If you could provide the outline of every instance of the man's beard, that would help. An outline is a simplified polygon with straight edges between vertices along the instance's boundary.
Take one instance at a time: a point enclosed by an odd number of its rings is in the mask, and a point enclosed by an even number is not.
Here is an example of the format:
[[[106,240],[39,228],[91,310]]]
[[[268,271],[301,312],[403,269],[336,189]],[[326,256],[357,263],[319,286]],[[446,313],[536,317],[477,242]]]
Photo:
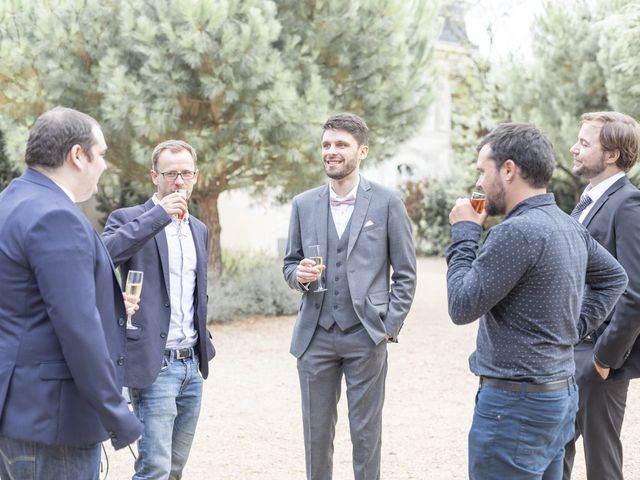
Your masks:
[[[588,167],[583,163],[581,167],[577,168],[574,167],[573,171],[574,175],[587,179],[591,179],[599,175],[606,169],[605,158],[605,154],[603,153],[600,158],[600,162],[598,164]]]
[[[495,197],[487,195],[486,202],[486,208],[487,214],[491,216],[497,215],[501,215],[506,213],[506,193],[501,183],[497,182],[494,185]]]

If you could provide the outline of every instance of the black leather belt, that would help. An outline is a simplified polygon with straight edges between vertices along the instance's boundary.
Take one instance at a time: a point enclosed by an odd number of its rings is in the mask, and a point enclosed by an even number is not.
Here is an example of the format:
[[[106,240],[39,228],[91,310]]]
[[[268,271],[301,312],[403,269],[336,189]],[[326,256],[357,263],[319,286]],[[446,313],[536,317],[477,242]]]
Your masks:
[[[191,358],[195,355],[195,351],[193,347],[185,347],[187,348],[171,349],[166,349],[164,353],[166,357],[167,355],[179,360],[182,359]]]
[[[575,378],[572,376],[563,380],[546,383],[536,384],[537,383],[510,381],[480,376],[480,386],[492,387],[505,390],[519,392],[551,392],[566,389],[575,384]]]

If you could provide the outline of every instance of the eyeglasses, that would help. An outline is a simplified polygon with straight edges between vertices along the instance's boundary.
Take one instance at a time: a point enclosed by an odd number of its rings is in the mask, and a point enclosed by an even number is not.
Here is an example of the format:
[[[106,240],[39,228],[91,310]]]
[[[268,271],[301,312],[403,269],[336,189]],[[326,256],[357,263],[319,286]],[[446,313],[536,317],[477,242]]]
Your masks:
[[[183,180],[187,181],[195,178],[197,171],[183,170],[179,172],[178,171],[156,172],[163,177],[168,180],[175,180],[179,176],[181,176]]]

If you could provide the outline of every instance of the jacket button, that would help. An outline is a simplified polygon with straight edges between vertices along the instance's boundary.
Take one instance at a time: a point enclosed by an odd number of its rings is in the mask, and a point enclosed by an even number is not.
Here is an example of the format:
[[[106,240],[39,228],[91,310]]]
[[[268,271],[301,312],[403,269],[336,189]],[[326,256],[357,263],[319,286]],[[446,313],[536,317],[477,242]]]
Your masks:
[[[162,332],[161,334],[160,332],[160,337],[164,339],[165,338],[167,337],[167,333],[166,332]]]
[[[165,303],[164,305],[167,309],[168,307],[169,309],[170,305],[169,303]]]
[[[125,324],[125,320],[123,318],[119,318],[118,321],[118,325],[120,326],[124,326]]]
[[[319,309],[320,307],[320,305],[316,303],[315,306],[316,309]]]
[[[120,356],[117,361],[117,364],[121,366],[124,364],[124,360],[125,361],[123,356]]]

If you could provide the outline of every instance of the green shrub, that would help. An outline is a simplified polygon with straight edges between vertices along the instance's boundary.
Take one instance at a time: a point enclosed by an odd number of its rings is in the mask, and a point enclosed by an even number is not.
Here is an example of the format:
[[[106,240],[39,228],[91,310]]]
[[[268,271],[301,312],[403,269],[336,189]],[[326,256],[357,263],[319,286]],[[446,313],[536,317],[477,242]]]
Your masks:
[[[221,280],[217,286],[214,281],[209,280],[209,295],[208,322],[227,322],[253,315],[291,315],[297,312],[300,299],[300,293],[290,289],[284,280],[282,273],[282,259],[262,254],[248,254],[239,252],[223,251],[223,271]]]

